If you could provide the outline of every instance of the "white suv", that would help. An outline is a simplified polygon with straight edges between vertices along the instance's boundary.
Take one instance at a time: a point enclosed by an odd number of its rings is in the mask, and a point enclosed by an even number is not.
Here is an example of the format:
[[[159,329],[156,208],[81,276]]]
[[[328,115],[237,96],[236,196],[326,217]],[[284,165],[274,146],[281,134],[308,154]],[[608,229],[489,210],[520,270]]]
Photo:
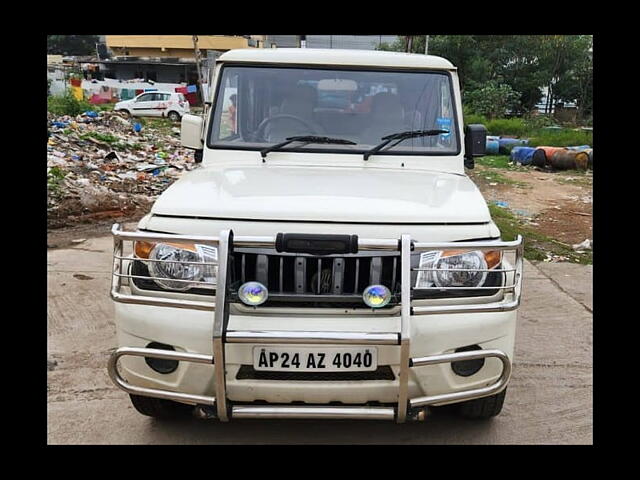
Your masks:
[[[151,92],[145,92],[130,100],[122,101],[115,104],[114,111],[123,111],[132,116],[168,117],[173,121],[180,121],[183,115],[190,112],[190,105],[182,93],[156,91]]]
[[[486,149],[486,129],[481,125],[464,125],[458,71],[448,60],[434,56],[378,51],[279,49],[232,49],[217,58],[210,109],[203,116],[185,115],[182,119],[181,144],[199,152],[199,164],[164,191],[134,232],[113,226],[114,248],[112,289],[118,347],[111,356],[107,370],[116,385],[131,395],[133,406],[144,415],[166,417],[191,411],[201,418],[277,418],[423,420],[428,408],[455,403],[462,416],[487,419],[501,412],[511,371],[523,267],[523,237],[504,242],[479,190],[465,172]]]

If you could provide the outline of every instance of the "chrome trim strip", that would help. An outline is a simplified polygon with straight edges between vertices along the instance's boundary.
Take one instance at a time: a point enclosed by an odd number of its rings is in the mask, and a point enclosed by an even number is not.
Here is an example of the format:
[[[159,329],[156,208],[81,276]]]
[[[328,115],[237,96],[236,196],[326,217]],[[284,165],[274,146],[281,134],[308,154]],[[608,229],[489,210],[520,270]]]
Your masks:
[[[117,364],[120,357],[125,356],[136,356],[167,359],[207,364],[213,364],[215,358],[211,355],[183,352],[179,352],[156,349],[144,348],[123,347],[114,351],[109,358],[108,367],[108,373],[114,384],[123,390],[131,394],[152,397],[193,404],[215,405],[215,397],[184,393],[158,389],[135,386],[128,383],[122,378],[117,368]]]
[[[287,418],[294,419],[343,419],[350,420],[354,419],[373,420],[393,420],[395,415],[394,407],[372,407],[350,406],[264,406],[238,405],[232,407],[232,418],[274,418],[283,419]]]
[[[216,405],[218,417],[221,421],[226,422],[229,420],[228,416],[226,396],[226,378],[225,349],[224,345],[225,339],[225,333],[229,315],[227,283],[229,277],[228,266],[228,260],[233,243],[233,233],[229,230],[222,230],[220,234],[218,245],[218,262],[219,262],[215,303],[219,307],[214,310],[213,343],[213,350],[214,356],[217,360],[214,371],[215,381],[215,393],[217,400]]]
[[[522,243],[522,236],[518,235],[515,241],[502,241],[498,240],[494,241],[478,242],[418,242],[414,243],[414,253],[420,251],[425,251],[449,249],[490,250],[508,250],[518,248]]]
[[[413,315],[446,314],[463,313],[503,312],[516,310],[519,306],[520,302],[520,295],[516,295],[517,299],[509,302],[498,302],[483,304],[446,305],[418,306],[412,307]]]
[[[116,302],[130,304],[160,306],[178,308],[211,311],[215,310],[215,302],[201,302],[189,300],[172,299],[157,297],[124,294],[111,290],[111,298]]]
[[[227,343],[255,343],[278,344],[349,344],[358,345],[362,344],[377,345],[399,345],[398,333],[354,332],[301,331],[227,331],[226,338]]]
[[[112,235],[122,240],[129,240],[133,241],[140,240],[154,242],[170,241],[174,242],[179,241],[206,244],[214,246],[218,244],[219,240],[217,237],[205,236],[182,235],[145,232],[132,232],[124,231],[121,229],[119,224],[114,224],[112,228]]]
[[[511,363],[508,356],[503,352],[499,350],[477,350],[479,351],[462,352],[429,356],[412,359],[412,367],[418,367],[428,365],[432,365],[457,361],[494,357],[500,359],[503,365],[503,370],[498,380],[491,385],[464,391],[414,398],[409,401],[411,407],[418,407],[443,403],[475,399],[499,393],[506,388],[508,382],[511,374]]]
[[[399,387],[398,396],[397,419],[397,423],[404,423],[406,420],[408,401],[408,380],[410,364],[410,334],[411,330],[410,326],[411,316],[411,287],[410,283],[411,273],[410,263],[411,245],[411,239],[409,235],[402,234],[401,237],[401,313],[400,352]]]

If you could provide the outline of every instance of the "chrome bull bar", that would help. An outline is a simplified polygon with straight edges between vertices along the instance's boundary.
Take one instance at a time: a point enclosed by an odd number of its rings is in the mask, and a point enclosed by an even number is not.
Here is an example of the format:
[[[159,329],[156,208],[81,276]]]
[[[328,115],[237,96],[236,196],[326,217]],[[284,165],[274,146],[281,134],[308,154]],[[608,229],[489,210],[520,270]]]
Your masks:
[[[433,314],[508,311],[519,307],[522,286],[523,242],[521,235],[514,241],[423,243],[412,242],[409,235],[402,235],[401,240],[358,240],[358,248],[362,250],[401,250],[401,323],[399,332],[256,331],[240,331],[228,330],[229,312],[228,283],[230,275],[227,266],[234,246],[272,248],[276,242],[274,237],[234,237],[230,230],[221,231],[219,237],[162,234],[139,232],[124,232],[117,223],[112,229],[114,240],[114,255],[111,297],[115,302],[213,311],[213,355],[142,348],[123,347],[116,350],[109,359],[108,368],[110,377],[116,386],[129,393],[215,408],[215,416],[223,422],[233,418],[312,418],[335,419],[389,419],[401,423],[417,417],[412,413],[416,408],[484,397],[498,393],[506,388],[511,372],[511,362],[504,352],[497,350],[483,350],[443,354],[410,358],[411,316]],[[398,401],[396,407],[332,406],[229,405],[227,400],[225,370],[225,346],[229,343],[309,344],[397,345],[400,349],[400,364],[398,380]],[[505,286],[501,287],[503,298],[499,302],[458,305],[412,305],[411,272],[419,269],[411,269],[410,252],[436,250],[436,249],[511,250],[515,252],[514,269],[505,269]],[[199,301],[136,295],[123,292],[123,278],[132,276],[125,273],[127,258],[123,254],[123,241],[192,242],[218,247],[217,280],[214,301]],[[138,356],[208,364],[215,364],[215,397],[136,386],[122,379],[117,367],[118,361],[122,356]],[[408,399],[409,374],[410,368],[490,357],[498,358],[502,363],[502,371],[496,382],[483,387],[448,393]]]

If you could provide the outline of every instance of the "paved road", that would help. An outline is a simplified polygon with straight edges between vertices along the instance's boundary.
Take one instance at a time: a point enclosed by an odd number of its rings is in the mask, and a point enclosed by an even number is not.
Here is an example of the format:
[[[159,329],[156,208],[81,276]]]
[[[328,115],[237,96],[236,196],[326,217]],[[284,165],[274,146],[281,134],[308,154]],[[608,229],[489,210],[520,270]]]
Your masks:
[[[72,248],[48,250],[48,443],[53,444],[262,444],[266,443],[323,444],[343,443],[378,444],[592,444],[592,267],[569,264],[525,264],[523,303],[518,320],[514,368],[502,414],[489,421],[477,422],[457,418],[450,413],[437,411],[424,423],[399,425],[383,422],[238,421],[226,424],[189,419],[165,423],[138,414],[131,406],[127,395],[111,384],[105,369],[108,356],[115,346],[115,331],[112,306],[108,294],[112,245],[110,237],[91,239]]]

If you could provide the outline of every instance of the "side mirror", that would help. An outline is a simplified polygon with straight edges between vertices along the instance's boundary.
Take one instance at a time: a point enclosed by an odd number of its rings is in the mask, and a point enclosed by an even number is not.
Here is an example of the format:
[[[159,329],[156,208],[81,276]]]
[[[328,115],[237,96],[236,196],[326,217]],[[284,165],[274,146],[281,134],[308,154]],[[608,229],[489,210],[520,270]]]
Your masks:
[[[486,151],[486,143],[487,129],[481,124],[471,124],[466,126],[465,131],[465,143],[464,166],[470,169],[474,169],[474,157],[484,156]]]
[[[204,122],[201,116],[186,114],[182,116],[181,123],[181,142],[182,146],[198,151],[202,151],[204,147],[202,136],[203,126]],[[195,158],[199,158],[197,154]]]

